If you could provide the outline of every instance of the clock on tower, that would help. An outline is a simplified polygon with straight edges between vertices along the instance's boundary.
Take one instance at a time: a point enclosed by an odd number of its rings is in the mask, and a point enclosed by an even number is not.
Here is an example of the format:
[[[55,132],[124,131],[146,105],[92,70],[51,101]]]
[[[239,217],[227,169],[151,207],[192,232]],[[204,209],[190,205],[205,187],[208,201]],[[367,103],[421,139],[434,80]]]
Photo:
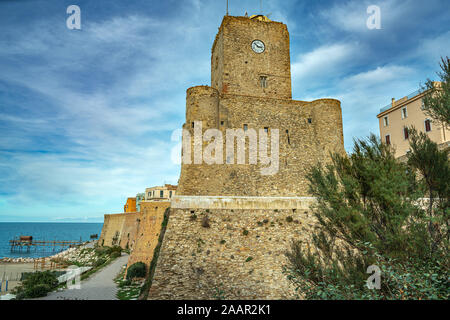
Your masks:
[[[285,24],[271,21],[263,16],[254,16],[250,17],[226,17],[219,30],[212,48],[211,73],[212,87],[218,90],[220,94],[229,94],[268,97],[287,99],[291,99],[291,82],[289,40],[289,34]]]

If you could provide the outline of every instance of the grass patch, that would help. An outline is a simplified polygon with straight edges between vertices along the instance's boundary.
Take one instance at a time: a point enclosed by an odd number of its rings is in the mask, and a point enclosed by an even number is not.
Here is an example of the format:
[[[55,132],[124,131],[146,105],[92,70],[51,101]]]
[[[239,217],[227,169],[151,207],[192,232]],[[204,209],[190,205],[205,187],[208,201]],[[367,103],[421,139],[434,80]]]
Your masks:
[[[119,274],[114,280],[114,281],[118,286],[118,293],[117,291],[116,297],[120,300],[137,300],[139,296],[141,291],[141,287],[143,286],[143,281],[136,281],[128,279],[124,279],[125,272],[126,268],[123,268],[121,272]]]

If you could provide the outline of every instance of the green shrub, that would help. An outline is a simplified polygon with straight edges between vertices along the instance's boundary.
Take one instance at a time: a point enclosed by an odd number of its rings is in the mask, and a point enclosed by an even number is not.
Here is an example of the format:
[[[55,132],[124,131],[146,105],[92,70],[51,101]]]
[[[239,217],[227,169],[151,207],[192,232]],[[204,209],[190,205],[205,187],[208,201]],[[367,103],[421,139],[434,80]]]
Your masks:
[[[29,298],[34,298],[43,297],[47,295],[47,293],[51,291],[51,289],[49,285],[45,284],[38,284],[26,290],[26,296]]]
[[[126,279],[128,280],[125,280],[121,282],[120,281],[119,287],[122,288],[126,286],[130,286],[132,282],[131,279]]]
[[[130,280],[134,278],[144,278],[146,275],[147,270],[146,269],[146,265],[142,262],[136,262],[128,268],[126,278]]]
[[[96,254],[100,256],[110,254],[111,252],[111,248],[106,246],[101,246],[103,247],[99,247],[95,249]]]
[[[93,266],[96,267],[98,267],[106,263],[106,259],[104,258],[99,258],[94,262]]]
[[[450,205],[447,200],[450,188],[450,170],[447,151],[442,151],[424,135],[418,137],[416,131],[410,130],[410,151],[407,164],[396,159],[391,148],[372,135],[366,140],[356,140],[351,155],[333,154],[331,164],[314,166],[308,175],[310,194],[318,199],[312,211],[319,222],[307,246],[299,241],[293,241],[291,249],[286,252],[288,263],[284,270],[288,278],[305,299],[384,299],[439,299],[448,300],[450,295],[448,273],[450,262],[448,232]],[[366,282],[369,277],[367,267],[377,265],[381,273],[380,289],[370,290]],[[430,198],[430,206],[417,206],[417,198]]]
[[[110,252],[111,254],[117,252],[120,254],[122,252],[122,248],[119,246],[114,246],[111,248],[111,252]]]
[[[116,245],[112,247],[105,246],[101,247],[97,247],[95,250],[96,254],[99,256],[111,255],[112,254],[115,252],[121,253],[122,252],[122,248],[119,246]]]
[[[55,272],[47,271],[42,272],[37,272],[24,274],[23,279],[21,284],[13,290],[13,293],[16,294],[16,299],[33,298],[41,297],[46,296],[48,292],[50,292],[55,289],[58,285],[57,275]]]
[[[110,257],[111,259],[115,259],[121,256],[121,253],[116,251],[112,253]]]

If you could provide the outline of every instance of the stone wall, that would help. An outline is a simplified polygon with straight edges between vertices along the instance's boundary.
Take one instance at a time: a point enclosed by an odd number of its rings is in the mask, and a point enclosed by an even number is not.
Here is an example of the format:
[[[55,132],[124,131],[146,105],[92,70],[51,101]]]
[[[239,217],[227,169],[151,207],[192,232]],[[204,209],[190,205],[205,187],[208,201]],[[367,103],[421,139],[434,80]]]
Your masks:
[[[112,246],[113,243],[120,244],[120,237],[125,219],[125,214],[104,214],[104,223],[102,229],[101,235],[98,242],[102,246]],[[115,237],[118,240],[114,240]]]
[[[183,128],[189,131],[191,139],[190,149],[183,147],[182,154],[191,159],[182,163],[177,195],[218,196],[308,196],[306,174],[310,168],[318,162],[328,162],[330,152],[345,153],[343,137],[342,114],[339,100],[332,99],[321,99],[310,102],[292,100],[291,82],[289,33],[285,24],[268,20],[262,21],[245,17],[226,16],[223,19],[212,48],[211,61],[211,86],[197,86],[188,89],[186,95],[186,121]],[[247,128],[256,130],[260,141],[259,130],[268,130],[269,141],[279,130],[279,165],[274,175],[263,175],[261,170],[270,166],[262,163],[260,153],[256,164],[251,164],[249,160],[249,143],[247,138],[245,164],[237,164],[237,141],[234,142],[235,155],[232,164],[208,164],[197,156],[211,143],[200,138],[209,129],[219,129],[222,136],[222,147],[215,151],[215,155],[222,151],[221,163],[226,163],[226,133],[228,129],[242,129]],[[255,54],[251,45],[254,39],[265,43],[265,52]],[[261,86],[260,76],[267,77],[267,87]],[[272,154],[271,146],[268,153]],[[196,134],[200,139],[195,139]]]
[[[314,226],[315,220],[309,210],[283,209],[176,209],[172,208],[158,263],[149,295],[149,299],[214,299],[217,289],[223,290],[226,299],[292,299],[295,295],[293,288],[282,272],[282,268],[286,261],[284,253],[290,246],[291,239],[306,239]],[[209,220],[209,228],[203,227],[203,220],[206,215]]]
[[[191,140],[191,164],[182,164],[177,195],[275,196],[308,196],[306,173],[316,163],[329,161],[329,152],[344,152],[342,119],[340,101],[332,99],[322,99],[310,102],[228,95],[218,98],[213,89],[204,86],[188,89],[186,121],[184,128],[190,132]],[[224,163],[226,162],[226,130],[243,128],[244,124],[258,133],[260,129],[268,128],[269,142],[274,129],[279,129],[279,160],[278,171],[271,175],[262,175],[261,170],[270,166],[261,163],[260,154],[257,164],[250,164],[247,139],[245,164],[237,164],[237,142],[234,143],[235,154],[232,164],[207,164],[203,162],[199,164],[195,163],[194,151],[196,147],[195,131],[201,129],[191,127],[194,121],[202,122],[202,133],[211,128],[217,128],[222,132],[223,140],[222,150]],[[203,150],[210,142],[202,142]],[[209,112],[202,112],[201,104]],[[214,105],[219,104],[218,111]]]
[[[111,246],[118,245],[125,249],[128,242],[128,247],[133,246],[135,236],[138,225],[137,225],[136,221],[140,215],[140,213],[134,212],[135,213],[108,214],[104,215],[104,223],[102,229],[101,235],[98,242],[102,246]]]
[[[256,92],[259,96],[291,99],[292,95],[291,90],[290,45],[289,34],[286,25],[280,22],[271,21],[271,22],[260,21],[243,17],[226,16],[223,20],[212,48],[211,63],[211,86],[216,89],[222,94],[254,95]],[[251,49],[251,45],[254,40],[261,40],[265,46],[265,53],[258,54]],[[260,76],[267,77],[268,88],[260,88]]]
[[[164,213],[170,205],[169,201],[163,202],[141,202],[141,215],[138,224],[135,240],[135,245],[132,251],[127,265],[129,266],[137,262],[144,262],[148,268],[153,257],[154,250],[158,242],[158,238],[161,230],[161,225],[164,217]]]
[[[143,262],[149,267],[153,257],[155,247],[157,246],[165,211],[171,206],[169,201],[143,201],[141,204],[141,212],[117,214],[108,214],[104,215],[104,223],[99,241],[99,245],[108,246],[118,245],[125,249],[130,249],[130,256],[127,265],[127,267],[137,262]]]
[[[119,245],[123,248],[132,250],[134,248],[137,232],[139,225],[139,221],[141,217],[141,213],[137,212],[132,213],[128,213],[124,214],[124,222],[121,233]]]
[[[211,59],[211,85],[188,88],[186,96],[186,122],[182,154],[184,158],[176,196],[172,201],[170,216],[148,299],[214,299],[217,291],[223,291],[227,299],[289,299],[294,297],[293,289],[282,272],[286,259],[284,252],[288,250],[292,239],[308,240],[316,224],[309,208],[314,201],[308,193],[308,182],[306,176],[312,166],[330,161],[330,152],[345,153],[344,147],[341,103],[334,99],[321,99],[309,102],[292,100],[289,37],[286,25],[278,22],[259,21],[250,18],[225,16],[213,45]],[[259,141],[262,133],[267,132],[269,155],[279,150],[278,167],[270,174],[263,174],[263,169],[271,166],[262,162],[259,143],[256,163],[249,163],[249,138],[245,139],[246,154],[244,163],[237,164],[237,141],[233,141],[235,155],[227,157],[226,148],[227,129],[245,129],[247,135],[255,130]],[[214,156],[222,154],[221,163],[208,163],[199,158],[211,142],[203,138],[204,132],[217,133],[211,140],[222,140],[214,151]],[[255,53],[251,48],[252,40],[261,40],[267,49],[262,53]],[[275,150],[269,141],[279,132],[279,146]],[[267,78],[267,87],[260,81],[262,76]],[[185,142],[190,135],[190,144]]]

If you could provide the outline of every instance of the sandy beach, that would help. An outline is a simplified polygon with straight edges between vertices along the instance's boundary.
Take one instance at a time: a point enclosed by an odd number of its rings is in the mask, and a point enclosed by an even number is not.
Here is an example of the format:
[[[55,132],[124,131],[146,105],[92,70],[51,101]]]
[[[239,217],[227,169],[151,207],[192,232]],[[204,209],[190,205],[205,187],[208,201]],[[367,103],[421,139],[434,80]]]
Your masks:
[[[34,261],[43,259],[41,258],[8,258],[0,259],[0,281],[4,280],[2,283],[0,295],[3,295],[7,293],[11,293],[11,290],[17,286],[20,282],[21,274],[27,272],[41,271],[46,270],[50,270],[49,265],[50,266],[49,262],[51,258],[65,257],[83,248],[93,247],[95,241],[91,241],[77,248],[70,248],[51,256],[45,257],[46,264],[43,269],[41,263],[37,264],[35,270],[35,263]],[[8,292],[5,292],[5,280],[8,279]],[[52,268],[51,270],[64,270],[60,268],[58,268]]]
[[[2,278],[3,280],[8,279],[8,293],[20,283],[20,278],[22,273],[27,272],[31,272],[35,271],[34,268],[34,263],[6,263],[2,262],[4,263],[0,263],[0,282]],[[5,289],[5,281],[3,281],[1,290],[0,295],[6,294]]]

